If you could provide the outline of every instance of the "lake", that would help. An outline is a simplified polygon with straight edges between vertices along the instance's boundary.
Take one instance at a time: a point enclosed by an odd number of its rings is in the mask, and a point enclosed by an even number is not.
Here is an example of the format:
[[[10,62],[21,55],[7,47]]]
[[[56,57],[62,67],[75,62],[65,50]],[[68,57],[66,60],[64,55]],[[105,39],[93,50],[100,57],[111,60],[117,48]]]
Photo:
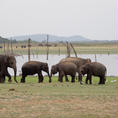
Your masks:
[[[107,76],[118,76],[118,55],[114,54],[110,55],[104,54],[97,54],[96,57],[97,62],[99,62],[105,65],[107,69]],[[46,55],[31,55],[31,60],[41,61],[43,62],[47,62],[49,66],[49,69],[51,69],[51,66],[58,63],[61,59],[66,57],[66,55],[49,55],[49,59],[47,61],[46,59]],[[26,55],[22,55],[24,56],[16,56],[17,66],[17,74],[18,76],[21,72],[21,68],[24,63],[28,61],[28,56]],[[95,55],[93,54],[81,54],[79,55],[78,56],[78,57],[85,58],[89,58],[93,61],[95,61]],[[13,70],[9,68],[9,72],[13,75]],[[47,73],[42,73],[45,74]],[[74,56],[73,54],[72,56]]]

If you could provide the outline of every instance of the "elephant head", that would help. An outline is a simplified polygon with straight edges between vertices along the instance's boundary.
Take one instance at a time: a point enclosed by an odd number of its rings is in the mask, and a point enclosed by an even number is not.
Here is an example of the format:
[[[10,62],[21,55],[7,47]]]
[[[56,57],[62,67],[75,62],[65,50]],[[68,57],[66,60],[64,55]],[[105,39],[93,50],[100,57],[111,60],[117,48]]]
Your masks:
[[[17,70],[16,64],[16,60],[14,56],[6,56],[6,61],[5,59],[6,63],[6,66],[12,68],[13,68],[14,72],[14,80],[17,84],[16,76]]]
[[[88,66],[87,65],[89,64],[84,64],[86,65],[82,65],[80,68],[80,74],[84,75],[87,74],[88,70]]]
[[[53,65],[51,68],[51,76],[52,78],[52,74],[56,74],[58,71],[58,65],[56,64],[57,65]]]
[[[42,63],[41,68],[43,71],[47,73],[49,78],[49,82],[51,82],[51,78],[49,72],[49,68],[47,63]]]

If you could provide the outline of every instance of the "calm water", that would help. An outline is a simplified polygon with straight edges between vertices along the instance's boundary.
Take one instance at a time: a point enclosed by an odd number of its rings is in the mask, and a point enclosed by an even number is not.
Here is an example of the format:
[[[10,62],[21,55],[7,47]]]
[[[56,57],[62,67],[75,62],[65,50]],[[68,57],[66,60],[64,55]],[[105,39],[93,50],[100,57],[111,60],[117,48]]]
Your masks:
[[[96,54],[97,62],[99,62],[103,64],[107,67],[107,75],[110,76],[118,76],[118,55],[114,54],[115,55],[112,55],[98,54],[97,56]],[[39,56],[35,55],[36,56],[31,55],[31,60],[36,60],[38,61],[47,62],[49,66],[49,70],[50,69],[52,65],[57,64],[61,59],[67,57],[64,55],[59,55],[61,56],[57,55],[49,55],[49,59],[47,61],[46,59],[46,55],[37,55]],[[18,56],[16,57],[17,63],[17,74],[18,76],[21,72],[21,68],[24,63],[28,61],[28,56],[26,55],[22,55],[24,56]],[[91,54],[80,54],[82,55],[78,55],[78,57],[87,58],[89,58],[93,61],[95,61],[95,55]],[[13,76],[13,70],[11,69],[9,69],[9,71]],[[45,74],[47,73],[42,73]]]

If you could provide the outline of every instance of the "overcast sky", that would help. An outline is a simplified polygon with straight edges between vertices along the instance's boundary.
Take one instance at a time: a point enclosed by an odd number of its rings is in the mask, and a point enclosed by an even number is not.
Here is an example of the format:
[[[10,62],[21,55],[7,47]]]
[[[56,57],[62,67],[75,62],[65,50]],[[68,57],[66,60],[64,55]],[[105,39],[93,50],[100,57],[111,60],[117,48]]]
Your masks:
[[[116,35],[116,31],[118,31],[118,0],[0,0],[0,36],[6,37],[10,37],[18,35],[40,34],[41,33],[51,34],[55,35],[64,36],[79,35],[84,36],[90,39],[97,40],[116,40],[118,37],[118,32]]]

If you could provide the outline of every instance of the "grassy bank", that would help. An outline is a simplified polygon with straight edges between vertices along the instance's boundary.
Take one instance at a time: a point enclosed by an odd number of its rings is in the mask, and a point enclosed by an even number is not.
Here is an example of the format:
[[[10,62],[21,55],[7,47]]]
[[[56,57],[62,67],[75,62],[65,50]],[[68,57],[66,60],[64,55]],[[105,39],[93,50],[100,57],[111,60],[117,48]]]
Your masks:
[[[117,44],[90,44],[82,45],[84,44],[78,45],[80,44],[74,44],[74,47],[77,53],[80,54],[118,54],[118,48]],[[49,47],[49,54],[65,54],[67,53],[66,46],[62,45],[58,45],[55,47],[53,46]],[[36,45],[32,45],[31,50],[31,54],[37,54],[35,55],[42,54],[46,54],[46,50],[47,48],[46,46],[40,47],[42,46],[38,46],[35,44]],[[13,47],[13,51],[15,54],[24,55],[22,54],[27,54],[27,50],[28,50],[26,46],[26,48],[21,48],[21,45],[17,45],[17,49],[15,44],[14,43]],[[11,47],[5,49],[6,52],[10,52],[11,49],[9,48]],[[4,53],[4,49],[2,49],[4,48],[0,49],[0,53]],[[71,54],[73,54],[73,50],[71,48]],[[27,44],[25,45],[27,46]]]
[[[118,98],[117,94],[118,90],[118,82],[117,77],[107,77],[107,81],[105,85],[98,85],[98,83],[99,79],[94,77],[93,78],[93,84],[91,85],[80,85],[77,81],[74,83],[70,83],[72,82],[66,83],[67,82],[61,83],[57,82],[57,77],[52,77],[53,81],[52,83],[48,83],[48,79],[46,76],[43,83],[37,83],[38,80],[37,77],[28,76],[25,84],[17,83],[19,84],[13,83],[15,82],[11,83],[6,82],[5,84],[0,84],[0,118],[117,118],[118,114],[117,110],[118,108],[118,103],[117,105]],[[21,77],[17,77],[17,80],[21,81],[20,80]],[[83,80],[84,81],[85,77]]]

